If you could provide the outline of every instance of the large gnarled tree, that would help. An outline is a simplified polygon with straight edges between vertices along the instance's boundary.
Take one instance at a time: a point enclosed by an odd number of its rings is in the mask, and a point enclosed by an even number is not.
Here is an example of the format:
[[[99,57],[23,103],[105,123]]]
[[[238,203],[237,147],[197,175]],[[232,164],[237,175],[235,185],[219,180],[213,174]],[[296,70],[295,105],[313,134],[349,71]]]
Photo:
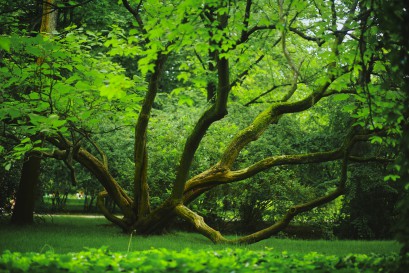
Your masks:
[[[358,142],[368,140],[379,132],[384,133],[387,127],[378,108],[390,107],[379,102],[384,91],[378,88],[387,75],[375,22],[371,18],[370,1],[315,1],[303,0],[253,1],[201,0],[179,1],[134,1],[122,0],[123,5],[133,16],[135,22],[126,41],[112,34],[114,42],[109,42],[115,52],[133,56],[147,85],[145,94],[135,126],[134,149],[134,176],[132,193],[126,192],[110,172],[107,155],[92,141],[93,152],[65,133],[49,135],[46,140],[56,148],[51,152],[36,151],[35,153],[64,160],[75,160],[92,173],[105,189],[98,196],[98,206],[106,218],[126,231],[141,234],[159,233],[174,217],[180,217],[191,223],[197,230],[215,243],[239,242],[244,243],[253,243],[269,237],[284,229],[295,216],[331,201],[344,194],[348,175],[348,163],[353,162],[365,162],[378,159],[370,157],[358,157],[353,154],[353,147]],[[218,186],[243,181],[259,173],[273,170],[275,166],[319,163],[339,160],[339,178],[333,190],[324,195],[289,208],[281,219],[269,227],[252,234],[233,240],[223,237],[220,232],[207,225],[202,217],[187,206],[200,196]],[[147,145],[149,121],[161,83],[166,83],[170,74],[166,72],[171,57],[181,57],[180,90],[204,90],[207,106],[187,138],[176,169],[176,174],[169,197],[159,206],[152,208],[150,203],[148,170],[150,166]],[[343,142],[331,150],[310,153],[271,155],[243,168],[237,168],[236,163],[241,152],[284,116],[310,110],[333,95],[338,97],[330,103],[349,99],[352,105],[349,109],[357,123],[344,136]],[[218,162],[194,176],[190,175],[191,166],[197,150],[210,126],[227,115],[229,103],[246,99],[247,106],[260,101],[267,107],[246,127],[236,132],[220,156]],[[118,217],[105,208],[103,199],[110,196],[120,209],[124,216]],[[393,102],[399,99],[399,91],[391,90],[392,95],[384,97]],[[268,75],[263,79],[257,74],[261,72]],[[82,134],[85,140],[92,140],[88,135]],[[78,127],[72,128],[78,133]]]

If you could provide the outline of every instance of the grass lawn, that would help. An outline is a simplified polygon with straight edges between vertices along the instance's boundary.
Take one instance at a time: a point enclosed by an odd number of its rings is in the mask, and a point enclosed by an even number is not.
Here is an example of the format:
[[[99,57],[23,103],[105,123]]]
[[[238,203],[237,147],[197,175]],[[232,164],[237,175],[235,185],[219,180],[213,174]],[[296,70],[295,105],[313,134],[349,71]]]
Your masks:
[[[365,254],[373,253],[382,254],[388,254],[399,251],[400,245],[394,241],[351,241],[337,240],[333,241],[319,240],[299,240],[271,238],[252,245],[240,246],[213,245],[211,241],[199,234],[182,232],[175,232],[163,235],[145,237],[139,236],[131,236],[121,233],[120,229],[112,225],[104,217],[69,215],[44,216],[45,222],[26,227],[11,226],[6,224],[0,224],[0,253],[7,249],[13,252],[37,252],[42,253],[48,251],[59,253],[78,252],[88,248],[99,248],[106,245],[111,251],[122,252],[132,251],[141,250],[147,250],[153,248],[164,248],[179,251],[186,248],[197,250],[216,250],[237,247],[254,251],[267,249],[280,252],[285,251],[292,253],[303,253],[316,252],[327,255]]]

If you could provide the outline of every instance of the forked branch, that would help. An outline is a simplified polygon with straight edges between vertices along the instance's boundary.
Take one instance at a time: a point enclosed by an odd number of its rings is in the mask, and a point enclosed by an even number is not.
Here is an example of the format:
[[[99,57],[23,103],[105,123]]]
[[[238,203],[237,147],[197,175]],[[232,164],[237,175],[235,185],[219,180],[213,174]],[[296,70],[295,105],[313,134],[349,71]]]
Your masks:
[[[334,200],[345,192],[345,186],[347,179],[347,148],[343,152],[344,158],[342,163],[340,179],[336,189],[332,192],[328,194],[315,199],[292,207],[288,209],[286,214],[282,218],[281,220],[267,228],[246,236],[233,240],[229,240],[222,236],[220,232],[212,228],[206,224],[202,216],[200,216],[183,205],[176,206],[175,210],[178,215],[192,224],[193,224],[197,231],[208,238],[214,243],[251,244],[268,238],[287,227],[293,218],[299,214],[305,212]]]
[[[196,151],[199,145],[208,129],[214,122],[223,118],[227,113],[227,104],[230,91],[229,66],[229,60],[221,56],[222,50],[220,49],[216,54],[218,82],[215,101],[214,101],[213,105],[206,110],[196,124],[193,130],[187,139],[184,148],[177,171],[176,178],[172,191],[171,197],[175,200],[182,201],[184,191],[186,182],[188,179],[189,171]],[[227,14],[218,14],[218,28],[221,30],[226,29],[228,16]]]

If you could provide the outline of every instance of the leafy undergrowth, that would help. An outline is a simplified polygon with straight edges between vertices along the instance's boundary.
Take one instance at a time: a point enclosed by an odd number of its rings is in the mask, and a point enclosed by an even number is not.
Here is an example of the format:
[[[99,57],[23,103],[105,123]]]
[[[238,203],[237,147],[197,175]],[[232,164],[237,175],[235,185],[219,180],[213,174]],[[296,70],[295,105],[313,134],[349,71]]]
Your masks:
[[[126,253],[112,252],[105,248],[91,249],[82,252],[63,254],[57,254],[50,252],[42,253],[22,253],[6,251],[0,256],[0,273],[11,272],[73,272],[77,273],[88,272],[216,272],[233,272],[237,273],[244,272],[394,272],[398,264],[398,255],[356,254],[342,257],[322,255],[314,252],[307,254],[290,254],[286,252],[275,252],[268,249],[261,251],[251,251],[240,249],[228,249],[213,251],[206,251],[202,250],[196,251],[186,249],[180,252],[166,249],[155,249]]]

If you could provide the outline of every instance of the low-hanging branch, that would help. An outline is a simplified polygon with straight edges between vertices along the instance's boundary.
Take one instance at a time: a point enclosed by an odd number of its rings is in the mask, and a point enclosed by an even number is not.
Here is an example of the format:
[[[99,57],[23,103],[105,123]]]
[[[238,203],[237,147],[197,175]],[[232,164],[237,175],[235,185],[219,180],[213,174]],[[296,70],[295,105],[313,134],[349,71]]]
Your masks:
[[[131,199],[113,177],[109,171],[101,161],[95,156],[89,152],[83,147],[79,146],[73,154],[73,158],[92,173],[98,180],[108,193],[112,197],[123,212],[125,217],[126,218],[133,219],[133,214],[130,208],[132,207],[133,202]],[[65,154],[74,144],[68,140],[61,134],[57,137],[50,137],[46,140],[51,143],[61,151],[65,151]]]
[[[181,217],[192,224],[198,232],[210,239],[213,243],[217,244],[221,243],[246,244],[254,243],[270,237],[287,227],[293,218],[299,214],[305,212],[334,200],[345,192],[345,185],[347,180],[348,150],[346,147],[343,151],[343,158],[339,182],[336,189],[330,193],[304,203],[290,207],[285,215],[281,219],[281,220],[270,226],[255,233],[232,240],[230,240],[222,236],[220,232],[212,228],[205,223],[203,217],[192,211],[185,206],[181,204],[175,207],[175,212]]]
[[[107,191],[102,191],[97,195],[97,199],[96,204],[98,208],[99,208],[101,212],[108,220],[122,228],[123,230],[127,230],[128,228],[128,224],[124,220],[117,217],[108,210],[105,205],[105,199],[109,196]]]

